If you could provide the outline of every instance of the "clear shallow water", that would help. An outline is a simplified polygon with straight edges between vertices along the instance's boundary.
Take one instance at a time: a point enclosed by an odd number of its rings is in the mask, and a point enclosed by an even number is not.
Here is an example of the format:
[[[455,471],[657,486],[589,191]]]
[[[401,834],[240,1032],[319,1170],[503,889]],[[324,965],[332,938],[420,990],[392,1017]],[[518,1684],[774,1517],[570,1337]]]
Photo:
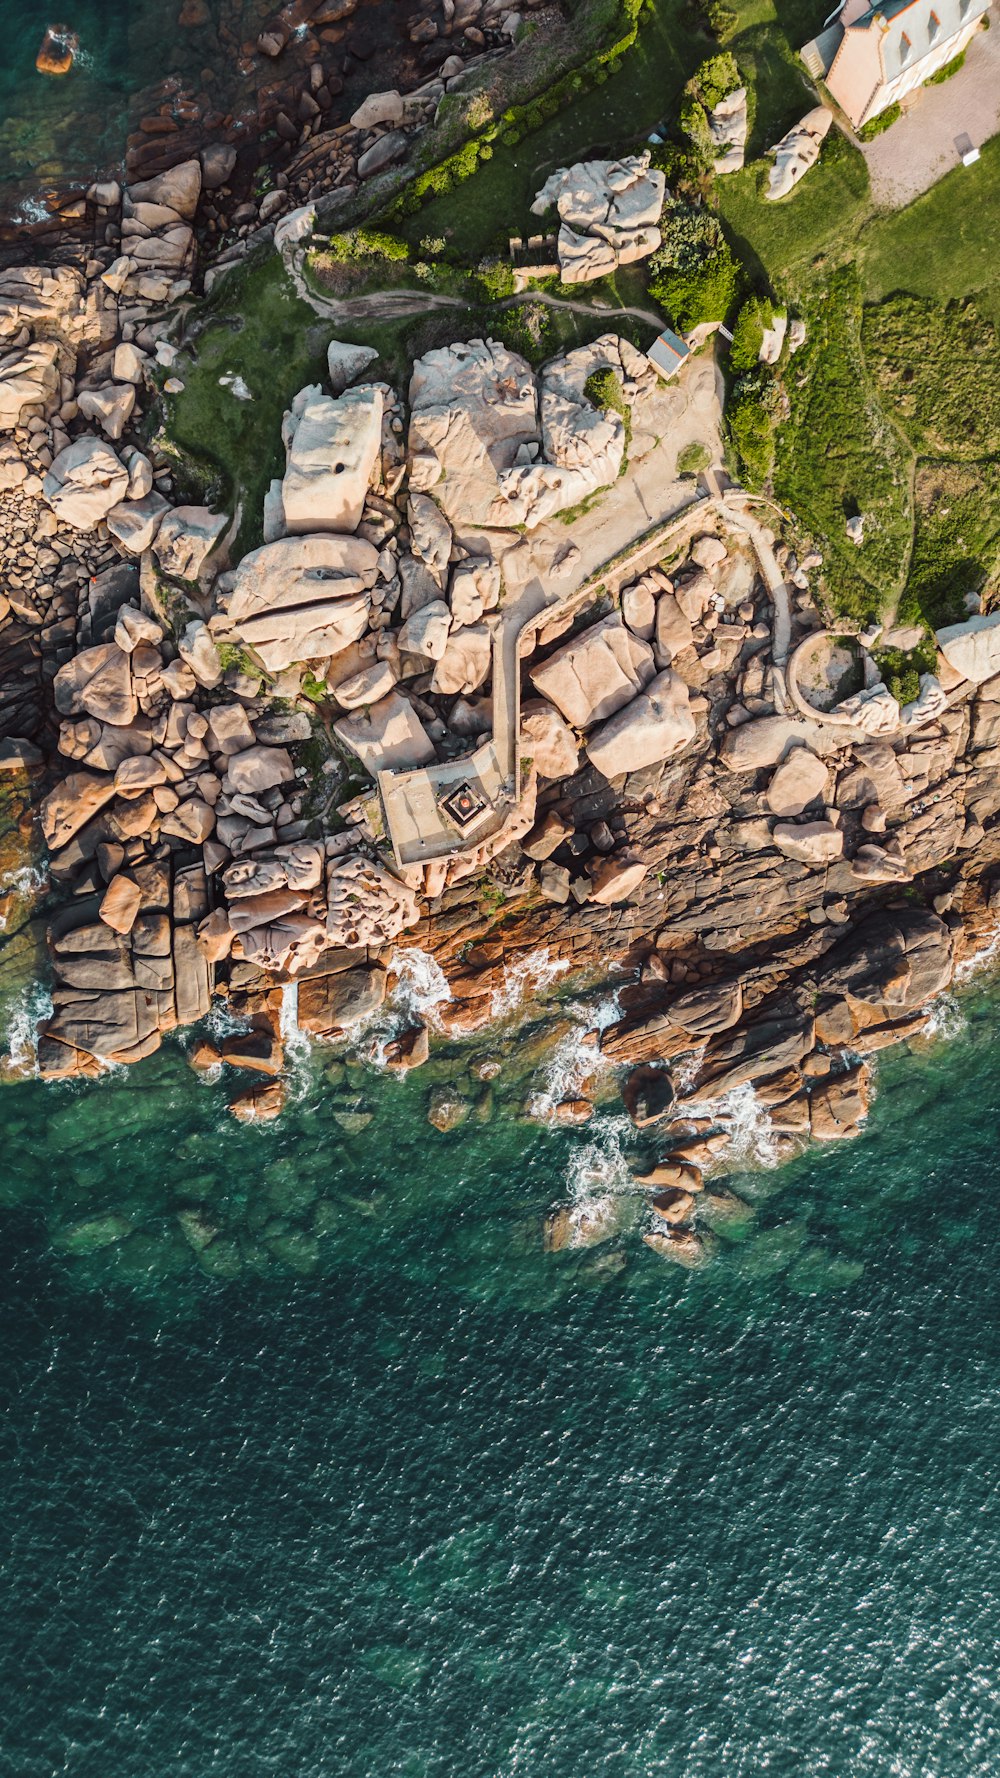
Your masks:
[[[278,1129],[241,1131],[225,1120],[221,1086],[201,1086],[170,1053],[90,1090],[4,1089],[3,1344],[5,1517],[0,1668],[3,1768],[26,1778],[396,1774],[425,1778],[719,1777],[830,1772],[838,1778],[956,1778],[997,1771],[996,1646],[1000,1623],[1000,1501],[997,1494],[996,1137],[1000,1092],[996,997],[978,988],[949,1013],[950,1040],[884,1062],[871,1132],[861,1141],[740,1182],[758,1211],[701,1274],[669,1268],[628,1231],[604,1248],[544,1256],[539,1231],[602,1129],[555,1135],[501,1118],[438,1136],[422,1119],[427,1080],[310,1081]],[[237,1252],[238,1276],[204,1277],[176,1220],[194,1202]],[[78,1231],[112,1215],[136,1231],[88,1254]],[[376,1115],[352,1136],[331,1115],[348,1091]],[[621,1174],[616,1138],[605,1143],[612,1188]]]

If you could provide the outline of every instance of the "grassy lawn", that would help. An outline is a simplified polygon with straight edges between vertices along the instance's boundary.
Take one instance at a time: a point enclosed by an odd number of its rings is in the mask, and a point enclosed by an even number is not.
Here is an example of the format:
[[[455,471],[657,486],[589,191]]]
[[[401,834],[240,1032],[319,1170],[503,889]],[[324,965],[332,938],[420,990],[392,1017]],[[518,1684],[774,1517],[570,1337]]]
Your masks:
[[[830,267],[851,256],[857,233],[870,212],[868,172],[863,158],[838,131],[829,134],[819,161],[790,198],[774,203],[765,198],[770,161],[751,164],[740,173],[718,181],[720,215],[742,259],[761,288],[771,287],[779,297],[795,299],[825,276]]]
[[[856,276],[850,268],[841,268],[808,310],[808,341],[789,378],[792,413],[781,432],[774,481],[777,494],[823,541],[827,579],[838,610],[864,621],[879,616],[901,591],[912,535],[910,484],[913,460],[870,384],[861,345],[861,302]],[[865,535],[861,547],[847,538],[846,520],[859,512],[865,515]]]
[[[940,301],[976,294],[981,309],[1000,327],[1000,261],[995,244],[1000,237],[1000,135],[983,145],[980,162],[969,168],[958,167],[903,210],[873,216],[861,238],[859,261],[866,298],[876,300],[902,289]]]

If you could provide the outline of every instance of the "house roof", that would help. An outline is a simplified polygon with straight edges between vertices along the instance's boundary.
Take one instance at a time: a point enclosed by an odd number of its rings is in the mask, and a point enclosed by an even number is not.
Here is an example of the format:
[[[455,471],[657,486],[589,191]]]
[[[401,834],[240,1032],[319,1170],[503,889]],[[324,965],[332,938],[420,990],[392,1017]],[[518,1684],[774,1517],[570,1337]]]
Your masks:
[[[936,45],[942,44],[958,34],[972,19],[988,9],[989,0],[882,0],[845,26],[848,32],[871,30],[877,31],[885,79],[890,82],[906,69],[922,59]]]
[[[672,372],[690,355],[690,349],[684,340],[668,328],[664,329],[647,351],[647,357],[657,368]]]

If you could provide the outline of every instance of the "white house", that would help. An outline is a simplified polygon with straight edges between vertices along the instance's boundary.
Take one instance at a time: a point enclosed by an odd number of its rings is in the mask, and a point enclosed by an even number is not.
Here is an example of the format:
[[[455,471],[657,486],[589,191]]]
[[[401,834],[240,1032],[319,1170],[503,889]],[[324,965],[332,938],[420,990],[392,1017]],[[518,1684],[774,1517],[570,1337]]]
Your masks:
[[[823,81],[854,127],[860,127],[927,80],[930,76],[963,52],[989,9],[990,0],[885,0],[882,5],[870,6],[863,0],[845,0],[835,20],[801,50],[802,58],[813,77]]]

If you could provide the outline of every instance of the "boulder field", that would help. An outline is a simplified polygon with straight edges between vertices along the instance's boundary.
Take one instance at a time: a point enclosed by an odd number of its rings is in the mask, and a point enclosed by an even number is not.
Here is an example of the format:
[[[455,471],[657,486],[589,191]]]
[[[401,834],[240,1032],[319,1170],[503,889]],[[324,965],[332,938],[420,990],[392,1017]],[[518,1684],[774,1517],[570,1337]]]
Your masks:
[[[51,885],[46,925],[54,1005],[37,1042],[39,1072],[54,1079],[136,1061],[225,998],[249,1029],[216,1059],[267,1078],[235,1093],[235,1115],[262,1120],[281,1111],[279,990],[297,983],[300,1025],[320,1042],[343,1042],[382,1003],[407,946],[431,954],[451,985],[438,1022],[449,1040],[489,1029],[509,971],[541,953],[566,966],[567,982],[616,985],[621,1013],[594,1044],[595,1066],[620,1068],[625,1105],[650,1152],[652,1242],[685,1265],[703,1255],[704,1171],[723,1164],[725,1096],[749,1085],[766,1108],[778,1144],[844,1138],[864,1120],[869,1054],[918,1032],[959,960],[993,928],[1000,849],[1000,667],[994,618],[977,616],[940,634],[938,671],[903,712],[870,668],[862,693],[829,712],[792,698],[774,640],[787,617],[794,652],[825,628],[813,580],[820,561],[750,521],[750,507],[704,500],[590,581],[576,565],[572,532],[549,521],[586,492],[613,501],[626,427],[585,395],[593,370],[613,369],[630,410],[640,409],[654,373],[628,343],[607,335],[536,372],[488,339],[437,348],[416,363],[406,392],[372,381],[367,354],[331,341],[329,387],[301,391],[283,424],[284,470],[267,497],[258,546],[235,558],[229,516],[177,498],[169,464],[135,430],[149,392],[142,365],[163,342],[155,323],[119,329],[117,298],[63,272],[0,276],[0,548],[7,578],[0,608],[0,737],[32,784]],[[192,205],[182,178],[129,200],[152,240]],[[432,1044],[419,1027],[399,1035],[388,1065],[420,1067]],[[584,1123],[593,1099],[585,1087],[545,1114]],[[512,710],[514,769],[496,755]],[[434,1101],[434,1120],[447,1136],[455,1109]],[[735,1214],[716,1191],[711,1215]]]

